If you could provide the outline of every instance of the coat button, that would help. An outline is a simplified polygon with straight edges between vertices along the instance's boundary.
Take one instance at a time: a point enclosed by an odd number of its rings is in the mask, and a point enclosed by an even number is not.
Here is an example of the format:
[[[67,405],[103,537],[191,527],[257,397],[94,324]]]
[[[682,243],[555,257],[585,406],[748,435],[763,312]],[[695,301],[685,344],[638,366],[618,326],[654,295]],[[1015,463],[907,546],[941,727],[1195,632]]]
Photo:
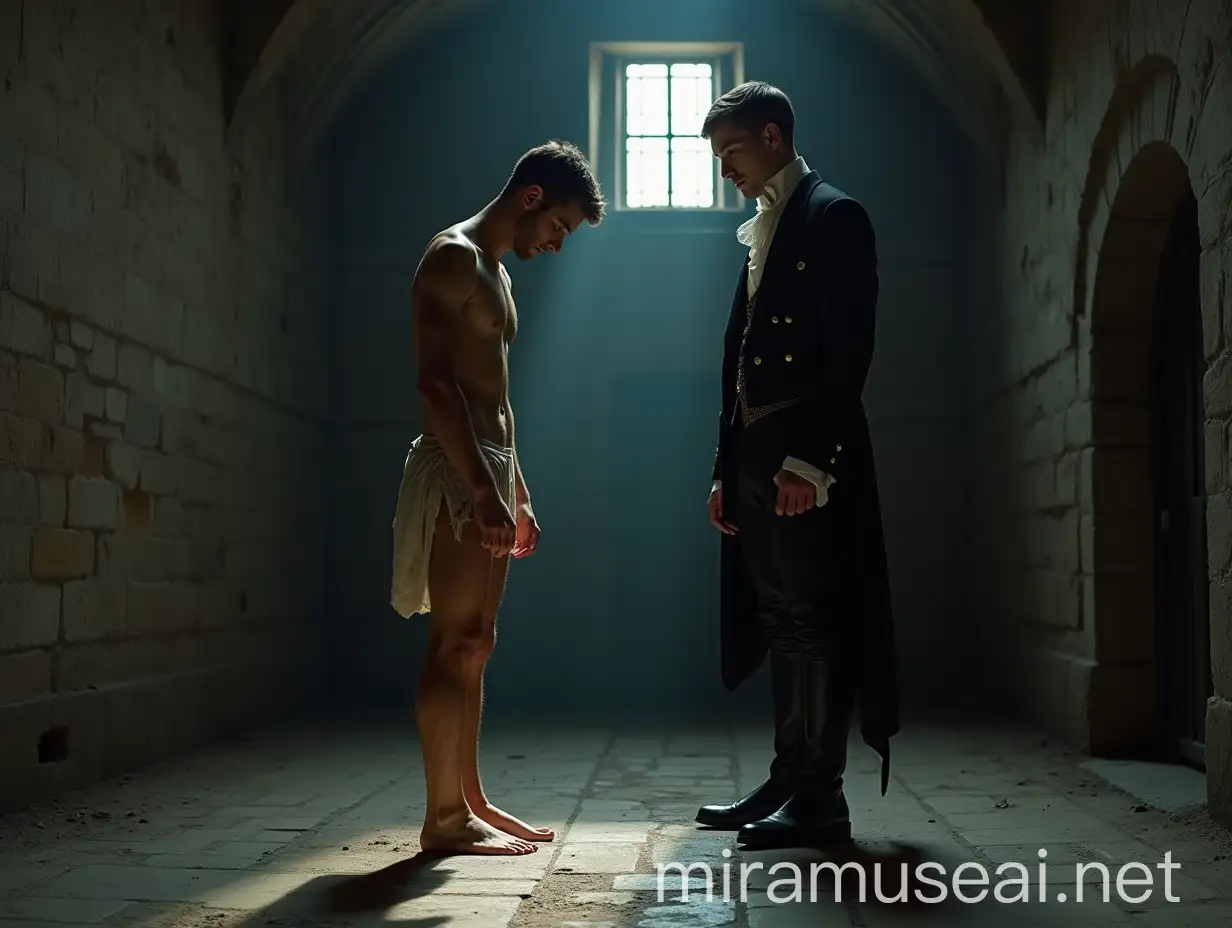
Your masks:
[[[793,358],[791,354],[787,354],[786,356],[785,354],[785,361],[787,362],[791,362]]]
[[[761,358],[758,356],[753,359],[755,365],[759,365],[762,363]]]
[[[805,269],[805,262],[801,261],[797,263],[797,270],[801,270],[801,271]]]

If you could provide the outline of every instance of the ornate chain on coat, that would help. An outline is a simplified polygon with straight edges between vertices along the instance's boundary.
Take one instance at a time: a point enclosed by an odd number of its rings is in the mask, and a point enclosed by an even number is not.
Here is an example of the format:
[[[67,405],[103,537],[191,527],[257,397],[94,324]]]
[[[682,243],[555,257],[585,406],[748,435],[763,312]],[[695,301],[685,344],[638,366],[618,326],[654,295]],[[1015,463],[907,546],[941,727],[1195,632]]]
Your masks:
[[[744,365],[745,344],[752,324],[757,298],[761,291],[760,290],[748,299],[746,309],[746,324],[743,331],[738,359],[736,388],[737,392],[737,403],[742,420],[742,424],[746,427],[772,413],[799,403],[802,398],[797,398],[761,406],[751,407],[747,404]]]

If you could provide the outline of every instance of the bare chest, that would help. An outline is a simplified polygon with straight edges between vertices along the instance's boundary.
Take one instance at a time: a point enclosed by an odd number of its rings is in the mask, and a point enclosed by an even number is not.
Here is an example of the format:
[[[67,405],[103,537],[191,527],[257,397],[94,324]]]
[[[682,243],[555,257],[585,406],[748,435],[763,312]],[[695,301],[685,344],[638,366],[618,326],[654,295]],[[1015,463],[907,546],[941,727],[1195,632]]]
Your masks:
[[[488,339],[502,339],[506,342],[512,341],[517,331],[518,321],[516,305],[512,295],[511,282],[503,267],[498,265],[499,270],[495,273],[484,272],[480,275],[479,284],[471,301],[469,316],[476,335]]]

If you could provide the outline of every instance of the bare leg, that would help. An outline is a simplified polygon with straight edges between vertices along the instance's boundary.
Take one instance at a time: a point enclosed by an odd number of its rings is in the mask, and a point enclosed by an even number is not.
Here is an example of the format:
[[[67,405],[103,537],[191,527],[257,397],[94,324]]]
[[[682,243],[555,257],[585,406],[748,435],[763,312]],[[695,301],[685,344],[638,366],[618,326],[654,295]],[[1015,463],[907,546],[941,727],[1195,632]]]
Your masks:
[[[425,768],[427,811],[421,837],[421,849],[428,851],[510,855],[534,852],[536,845],[504,833],[478,818],[468,806],[463,795],[459,761],[461,733],[464,721],[468,672],[482,643],[484,606],[494,558],[481,546],[475,523],[468,524],[460,542],[455,541],[446,511],[443,506],[436,522],[428,584],[432,605],[428,651],[420,682],[416,711]]]
[[[463,796],[475,815],[488,824],[516,837],[529,841],[551,841],[555,834],[549,829],[533,827],[492,805],[486,797],[479,773],[478,746],[483,704],[483,680],[487,662],[495,645],[496,620],[506,584],[509,558],[494,559],[483,614],[482,638],[474,660],[467,669],[466,690],[466,710],[460,748],[460,763]]]

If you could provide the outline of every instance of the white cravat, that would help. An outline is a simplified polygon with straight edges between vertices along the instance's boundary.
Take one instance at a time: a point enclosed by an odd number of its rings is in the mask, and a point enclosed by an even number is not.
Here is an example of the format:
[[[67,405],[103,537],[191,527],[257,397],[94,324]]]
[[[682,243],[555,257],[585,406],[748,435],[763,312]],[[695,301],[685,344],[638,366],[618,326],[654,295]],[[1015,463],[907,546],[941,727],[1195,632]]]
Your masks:
[[[759,287],[766,260],[784,207],[809,169],[803,157],[798,157],[778,172],[769,180],[763,193],[757,200],[757,210],[754,216],[742,224],[737,231],[737,240],[749,247],[747,284],[749,298],[753,297]],[[789,456],[784,460],[783,468],[809,480],[816,487],[817,505],[824,505],[828,498],[828,487],[835,482],[833,476],[804,461]],[[720,486],[720,481],[715,481],[714,487]]]
[[[750,298],[755,294],[760,284],[765,262],[784,207],[801,180],[809,170],[803,158],[798,157],[773,176],[767,183],[765,190],[757,200],[757,210],[754,216],[741,225],[737,231],[737,240],[749,247],[748,294]]]

